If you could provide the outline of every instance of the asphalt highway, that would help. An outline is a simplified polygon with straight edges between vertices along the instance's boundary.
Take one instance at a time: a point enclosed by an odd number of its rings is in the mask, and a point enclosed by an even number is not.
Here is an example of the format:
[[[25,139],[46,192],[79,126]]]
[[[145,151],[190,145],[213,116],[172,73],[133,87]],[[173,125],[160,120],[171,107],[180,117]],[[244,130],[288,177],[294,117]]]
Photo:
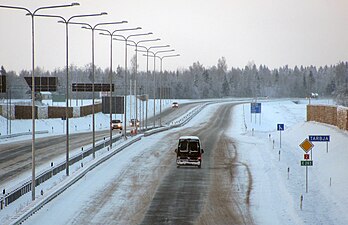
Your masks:
[[[178,224],[182,225],[197,224],[212,224],[216,225],[235,224],[253,224],[253,220],[248,210],[249,209],[247,193],[241,197],[238,192],[234,192],[236,173],[236,164],[238,167],[238,159],[236,149],[232,140],[225,136],[224,133],[230,122],[231,103],[219,108],[215,117],[212,118],[207,125],[194,131],[188,131],[188,133],[198,136],[201,140],[204,151],[202,168],[190,167],[184,167],[176,168],[175,164],[168,172],[159,186],[149,206],[141,223],[142,225],[169,224]],[[244,180],[250,189],[251,176]]]
[[[11,181],[14,178],[21,174],[32,171],[31,170],[32,139],[28,140],[0,144],[0,186]],[[46,165],[49,166],[53,159],[66,154],[66,135],[60,135],[58,136],[52,136],[41,138],[37,138],[35,141],[35,154],[36,166]],[[198,105],[200,103],[186,103],[180,105],[180,107],[175,109],[169,108],[162,111],[161,120],[162,118],[162,125],[168,123],[186,112],[190,109]],[[77,149],[92,144],[92,132],[85,132],[83,133],[75,133],[69,135],[70,150]],[[109,130],[103,130],[101,131],[96,131],[96,141],[102,140],[105,137],[109,137]],[[149,129],[153,124],[153,118],[148,118]],[[114,130],[113,135],[119,134],[119,130]],[[157,126],[159,123],[159,117],[157,114],[156,121]]]
[[[248,164],[239,159],[237,142],[229,132],[233,120],[231,113],[235,103],[225,103],[207,106],[211,112],[206,117],[198,116],[202,120],[197,120],[182,127],[173,129],[154,135],[145,137],[120,153],[97,167],[56,198],[46,205],[28,220],[28,224],[38,224],[54,220],[54,224],[97,224],[160,225],[164,224],[179,225],[198,225],[255,224],[250,208],[250,196],[253,180]],[[178,138],[185,135],[195,135],[199,137],[204,150],[202,168],[183,166],[177,169],[174,150],[177,146]],[[114,165],[124,160],[125,165],[118,167]],[[58,219],[57,213],[61,213]]]

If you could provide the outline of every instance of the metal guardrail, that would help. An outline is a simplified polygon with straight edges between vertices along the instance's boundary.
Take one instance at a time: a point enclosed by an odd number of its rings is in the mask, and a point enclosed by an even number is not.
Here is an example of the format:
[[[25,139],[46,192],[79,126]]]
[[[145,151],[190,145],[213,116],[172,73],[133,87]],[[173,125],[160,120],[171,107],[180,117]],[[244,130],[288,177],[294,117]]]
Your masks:
[[[144,134],[137,137],[131,141],[119,147],[111,153],[106,155],[98,160],[94,163],[88,166],[88,167],[67,183],[50,194],[45,198],[39,202],[31,209],[25,213],[14,220],[11,224],[20,224],[28,218],[47,203],[53,199],[60,194],[90,171],[102,163],[129,146],[138,141],[141,140],[142,136],[149,136],[173,128],[185,125],[204,108],[210,103],[206,103],[191,111],[179,120],[179,123],[176,123],[169,126],[157,128],[150,131],[144,132]],[[23,195],[31,191],[31,181],[28,181],[2,198],[0,199],[0,203],[1,209],[14,201]],[[61,163],[43,172],[36,177],[36,186],[37,186],[50,178],[61,171],[64,170],[66,165],[65,162],[61,162]],[[77,162],[87,156],[93,153],[92,146],[85,151],[78,154],[74,156],[69,159],[69,166]],[[101,142],[96,145],[95,152],[101,149],[110,144],[110,140],[106,140]],[[122,135],[112,139],[113,143],[121,139]]]
[[[15,225],[20,224],[30,217],[33,214],[41,208],[46,204],[63,192],[68,188],[75,183],[84,176],[90,171],[116,154],[141,139],[141,136],[140,136],[123,145],[116,150],[109,154],[104,156],[105,157],[100,158],[94,163],[88,166],[76,176],[74,177],[65,184],[64,184],[59,188],[55,190],[46,197],[36,204],[33,208],[21,215],[12,222],[11,225]]]
[[[196,115],[206,106],[211,103],[206,103],[202,105],[198,107],[197,107],[178,120],[174,122],[168,123],[171,125],[167,126],[161,127],[153,130],[144,132],[144,136],[148,136],[152,135],[156,133],[162,132],[173,128],[183,126],[186,124]]]
[[[3,196],[3,197],[0,198],[0,209],[2,209],[19,198],[23,195],[31,191],[32,185],[31,180],[27,180],[27,181],[23,183],[20,187],[16,188]],[[35,187],[39,185],[49,179],[53,176],[66,169],[66,162],[62,162],[42,172],[36,176]],[[69,165],[73,165],[73,164],[90,155],[93,153],[93,149],[94,148],[90,147],[84,151],[74,156],[70,157],[69,161]],[[110,140],[106,140],[99,143],[95,146],[95,151],[97,151],[110,144]],[[119,136],[114,138],[113,138],[112,142],[114,143],[122,138]]]
[[[175,122],[171,122],[172,125],[158,128],[152,128],[151,130],[144,132],[144,136],[149,136],[161,132],[174,128],[182,126],[186,124],[204,108],[208,105],[213,103],[212,102],[208,102],[194,109],[185,115]],[[19,198],[23,195],[31,191],[32,186],[31,179],[26,180],[21,186],[12,190],[8,193],[3,195],[0,199],[0,210],[7,206]],[[36,176],[35,187],[39,186],[39,185],[65,169],[66,167],[66,162],[62,162],[42,172]],[[69,165],[72,165],[93,153],[92,147],[89,148],[82,152],[74,156],[70,157],[69,161]],[[110,144],[110,140],[102,141],[95,146],[95,152]],[[122,138],[122,135],[117,137],[113,138],[112,142],[114,143]],[[117,154],[120,150],[116,150]]]

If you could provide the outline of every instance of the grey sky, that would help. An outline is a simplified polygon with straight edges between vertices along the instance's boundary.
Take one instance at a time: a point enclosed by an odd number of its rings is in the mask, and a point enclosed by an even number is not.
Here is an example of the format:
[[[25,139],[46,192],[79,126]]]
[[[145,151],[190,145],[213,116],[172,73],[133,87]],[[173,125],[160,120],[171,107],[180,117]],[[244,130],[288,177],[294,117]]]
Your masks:
[[[41,13],[62,15],[68,17],[76,14],[97,13],[105,11],[110,15],[97,18],[74,20],[92,23],[127,20],[128,24],[104,27],[112,30],[140,26],[144,29],[139,32],[154,32],[151,36],[133,39],[136,40],[160,37],[161,41],[147,44],[147,46],[170,44],[182,56],[174,58],[169,58],[164,61],[164,68],[172,70],[189,67],[193,62],[198,61],[208,67],[217,64],[217,59],[223,56],[227,59],[228,67],[244,67],[249,61],[253,61],[257,64],[264,64],[272,68],[287,65],[318,65],[332,64],[348,60],[348,1],[344,0],[190,0],[129,0],[125,1],[105,0],[82,0],[79,7],[41,11]],[[31,68],[30,18],[22,11],[5,9],[0,9],[0,65],[4,65],[6,69],[18,71]],[[55,67],[65,67],[65,46],[64,25],[58,24],[56,19],[36,18],[36,65],[52,71]],[[83,29],[78,26],[70,26],[70,62],[78,66],[83,66],[91,62],[91,32]],[[96,46],[95,63],[103,68],[109,67],[109,39],[96,33]],[[67,1],[57,0],[50,1],[0,0],[0,5],[14,5],[27,7],[32,9],[42,6],[54,4],[71,3]],[[124,45],[115,41],[114,54],[114,68],[118,65],[124,66]],[[145,70],[146,63],[145,58],[139,55],[139,62],[140,70]],[[129,56],[134,52],[129,51]]]

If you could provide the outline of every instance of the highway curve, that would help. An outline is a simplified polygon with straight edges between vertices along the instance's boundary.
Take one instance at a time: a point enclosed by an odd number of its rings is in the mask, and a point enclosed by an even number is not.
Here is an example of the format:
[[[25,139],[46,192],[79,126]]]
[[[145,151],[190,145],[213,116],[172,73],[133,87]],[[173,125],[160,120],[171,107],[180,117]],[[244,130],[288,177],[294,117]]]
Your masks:
[[[190,133],[199,136],[205,151],[202,169],[186,167],[176,168],[175,164],[170,169],[157,189],[141,223],[142,225],[169,224],[178,224],[182,225],[195,224],[212,224],[216,225],[237,224],[253,224],[253,220],[249,212],[249,196],[251,189],[252,179],[247,166],[238,162],[237,152],[232,140],[224,135],[224,131],[229,125],[231,116],[230,113],[232,105],[225,105],[220,107],[218,111],[209,123],[204,127]],[[248,176],[242,180],[244,188],[239,183],[237,167],[241,170],[246,170]]]
[[[182,115],[183,115],[189,111],[191,109],[197,106],[203,104],[198,102],[197,103],[191,102],[188,103],[181,103],[178,108],[166,108],[166,109],[162,111],[161,118],[162,122],[161,120],[162,125],[168,124]],[[149,118],[148,119],[148,127],[153,126],[153,117]],[[158,126],[160,122],[160,118],[158,114],[156,114],[156,126]]]
[[[12,179],[25,172],[31,171],[32,140],[27,140],[0,144],[0,186],[8,182]],[[52,160],[55,158],[66,154],[66,135],[59,135],[57,136],[52,136],[41,138],[36,138],[35,143],[36,153],[35,151],[36,162],[36,166],[46,165],[49,166]],[[192,108],[200,104],[201,103],[184,103],[177,109],[168,108],[162,111],[162,125],[170,122],[176,118],[182,115]],[[77,149],[92,144],[92,132],[86,132],[84,133],[80,133],[70,134],[69,142],[70,144],[70,150]],[[101,140],[105,137],[109,137],[109,130],[104,130],[102,131],[96,131],[96,141]],[[153,118],[149,118],[148,123],[149,127],[153,125]],[[157,126],[159,123],[159,118],[157,114],[156,121]],[[114,135],[120,131],[113,131]]]
[[[29,224],[39,224],[49,221],[53,224],[95,224],[160,225],[164,224],[181,225],[203,225],[254,224],[253,218],[250,212],[250,202],[249,197],[252,190],[252,177],[247,164],[239,161],[235,141],[225,133],[231,122],[231,111],[233,104],[210,105],[207,110],[212,110],[207,118],[201,116],[202,121],[196,121],[193,127],[178,128],[144,138],[97,167],[60,195],[42,208],[25,222]],[[197,135],[201,140],[205,152],[201,170],[194,167],[176,167],[174,150],[177,145],[178,138],[184,135]],[[116,168],[116,163],[121,165],[124,160],[125,165]],[[56,217],[57,213],[63,213],[60,217]],[[126,154],[129,158],[125,159]]]
[[[10,143],[0,144],[0,178],[1,184],[9,181],[13,178],[17,176],[26,171],[31,171],[31,153],[32,151],[31,140],[26,140]],[[36,139],[35,144],[36,153],[35,151],[36,166],[40,166],[45,164],[49,166],[51,161],[56,157],[62,155],[66,154],[66,135],[60,135],[58,136],[54,136]],[[72,150],[86,145],[91,144],[92,136],[91,131],[86,133],[81,133],[71,134],[69,138],[70,148]],[[108,136],[108,131],[97,131],[96,134],[96,140],[100,140]]]

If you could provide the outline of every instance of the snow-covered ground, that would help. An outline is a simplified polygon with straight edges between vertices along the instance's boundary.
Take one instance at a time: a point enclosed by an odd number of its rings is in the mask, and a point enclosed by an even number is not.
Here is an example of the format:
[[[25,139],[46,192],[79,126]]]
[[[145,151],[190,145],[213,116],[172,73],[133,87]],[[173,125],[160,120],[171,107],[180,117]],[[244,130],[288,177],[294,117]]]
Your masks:
[[[251,208],[256,224],[348,224],[348,216],[344,213],[348,208],[348,184],[346,172],[348,168],[348,154],[346,145],[348,141],[348,133],[332,126],[313,122],[306,122],[306,101],[279,100],[279,101],[262,102],[262,115],[250,115],[250,104],[241,104],[235,107],[232,115],[233,122],[228,132],[230,136],[236,143],[239,161],[247,163],[252,174]],[[162,155],[148,153],[149,149],[153,149],[153,145],[161,140],[162,145],[170,144],[171,140],[163,141],[163,136],[173,131],[169,130],[149,137],[133,145],[101,165],[80,181],[78,185],[86,185],[83,194],[76,188],[69,188],[67,192],[57,198],[58,202],[72,201],[77,204],[92,204],[91,199],[103,185],[107,187],[108,179],[122,178],[120,185],[134,182],[135,177],[139,185],[144,185],[140,175],[147,171],[160,172],[158,164],[159,160],[153,160]],[[73,206],[67,211],[64,204],[53,204],[54,200],[28,220],[28,224],[42,224],[48,221],[59,224],[74,223],[68,219],[74,214]],[[309,180],[309,190],[306,194],[305,181],[305,168],[300,165],[304,152],[298,145],[309,135],[320,135],[330,135],[329,151],[327,152],[326,143],[314,142],[313,155],[314,166],[308,168]],[[30,196],[25,200],[15,202],[5,209],[0,211],[0,221],[6,221],[25,207],[31,207]],[[217,106],[209,105],[184,127],[201,125],[213,114]],[[126,199],[119,196],[128,196],[132,190],[124,188],[112,197],[113,201],[119,201],[120,205],[125,205]],[[139,167],[133,168],[130,177],[124,176],[128,163],[139,160]],[[282,143],[280,149],[280,135],[276,128],[278,123],[285,124],[285,129],[281,134]],[[65,179],[63,175],[56,179],[48,182],[62,183]],[[96,175],[100,174],[97,182],[88,178]],[[312,101],[312,103],[331,103],[327,101]],[[82,168],[73,169],[75,175]],[[303,196],[302,211],[300,207],[301,196]],[[45,193],[50,191],[55,185],[51,185]],[[56,215],[54,219],[48,215]],[[179,127],[176,132],[181,132]],[[137,204],[135,201],[130,204]],[[45,213],[50,211],[55,213]]]
[[[237,140],[240,160],[248,164],[251,169],[253,180],[253,187],[251,197],[252,210],[256,219],[256,224],[348,224],[348,217],[345,212],[348,208],[348,184],[347,180],[348,158],[347,143],[348,145],[348,132],[340,130],[336,127],[314,122],[305,122],[306,118],[305,101],[301,101],[296,104],[291,101],[262,103],[261,123],[259,115],[250,117],[250,104],[240,105],[234,109],[234,125],[230,130],[230,136]],[[304,151],[298,146],[310,135],[330,135],[329,153],[326,148],[326,142],[313,142],[313,166],[308,168],[308,193],[306,193],[306,168],[300,165],[300,161],[304,159]],[[280,134],[277,130],[277,123],[286,125],[281,135],[281,149],[280,146]],[[327,101],[311,101],[315,104],[327,104]],[[301,195],[303,196],[302,209],[300,209]]]
[[[35,123],[36,131],[44,131],[45,133],[36,135],[36,137],[42,137],[50,135],[56,135],[65,134],[66,126],[66,121],[59,118],[55,119],[37,119]],[[32,128],[32,119],[20,120],[8,120],[0,115],[0,137],[10,134],[15,134],[27,132],[30,132]],[[79,118],[73,118],[69,120],[69,129],[70,133],[87,132],[92,130],[92,115]],[[97,113],[95,115],[95,124],[96,130],[107,130],[109,125],[110,118],[109,114]],[[131,118],[135,118],[134,107],[134,97],[128,97],[127,104],[132,103],[132,109],[127,108],[127,122]],[[3,142],[15,141],[25,139],[31,139],[31,133],[26,135],[22,135],[19,137],[7,139],[8,138],[0,138],[0,144]],[[162,103],[162,111],[171,106],[172,101],[175,101],[181,103],[189,102],[189,100],[163,100]],[[149,98],[148,107],[148,118],[153,117],[154,107],[154,101]],[[43,100],[44,105],[65,106],[65,102],[54,103]],[[121,114],[114,114],[112,119],[119,119],[124,122],[124,116]],[[142,119],[139,116],[143,117],[143,112],[144,106],[138,102],[138,104],[142,111],[138,113],[138,119]],[[159,104],[159,100],[156,100],[156,115],[160,112]],[[92,104],[91,100],[84,100],[83,105]],[[76,104],[75,100],[72,100],[73,107]],[[82,104],[79,99],[78,105]],[[0,103],[6,105],[6,102]],[[26,103],[31,104],[28,101]]]

